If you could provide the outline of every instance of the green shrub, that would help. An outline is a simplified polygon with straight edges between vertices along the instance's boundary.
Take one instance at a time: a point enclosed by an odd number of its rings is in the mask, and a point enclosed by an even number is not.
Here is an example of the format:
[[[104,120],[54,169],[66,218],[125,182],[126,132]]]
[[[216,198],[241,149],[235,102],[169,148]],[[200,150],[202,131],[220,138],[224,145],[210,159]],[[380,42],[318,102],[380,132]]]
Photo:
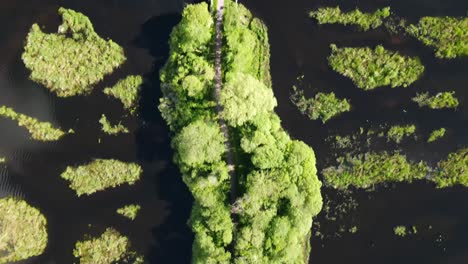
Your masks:
[[[91,92],[93,85],[102,80],[105,75],[112,73],[114,69],[120,66],[126,59],[122,48],[111,40],[106,41],[97,35],[89,19],[81,13],[68,9],[60,8],[59,13],[62,17],[63,22],[58,29],[58,33],[54,34],[47,34],[41,31],[40,26],[34,23],[27,37],[25,48],[22,58],[26,68],[31,70],[30,78],[34,81],[46,86],[50,91],[54,92],[60,97],[65,97],[77,95],[82,95]]]
[[[468,56],[468,18],[464,17],[463,18],[447,17],[422,17],[417,25],[409,25],[406,30],[409,34],[415,37],[426,45],[431,47],[436,50],[435,56],[439,58],[454,58],[460,56]]]
[[[429,143],[433,142],[443,137],[444,137],[445,133],[446,133],[446,129],[445,128],[442,128],[432,131],[427,141]]]
[[[121,101],[125,109],[129,111],[132,115],[135,114],[138,106],[139,94],[140,89],[143,82],[143,78],[138,75],[131,75],[117,82],[117,84],[110,88],[105,88],[103,91],[106,95],[111,96]]]
[[[117,208],[117,213],[131,220],[134,220],[136,217],[138,213],[141,208],[141,206],[136,204],[131,204],[118,209]]]
[[[424,106],[428,107],[432,109],[453,108],[457,108],[459,104],[458,100],[454,95],[455,92],[442,92],[438,93],[434,96],[430,96],[429,93],[422,93],[418,94],[414,97],[411,99],[419,105],[419,107],[424,107]]]
[[[432,179],[436,184],[438,188],[449,187],[456,185],[468,186],[468,148],[464,148],[448,155],[447,159],[443,160],[438,163],[438,168]]]
[[[357,8],[350,12],[342,12],[339,6],[335,7],[330,7],[320,8],[316,11],[312,11],[309,13],[309,17],[317,19],[319,24],[330,24],[357,25],[361,29],[365,31],[379,27],[383,23],[383,19],[384,19],[390,16],[390,9],[391,8],[387,7],[377,10],[373,13],[363,13]]]
[[[36,119],[23,114],[17,113],[11,108],[4,106],[0,107],[0,115],[11,119],[12,120],[17,121],[19,126],[25,127],[31,135],[32,139],[43,141],[55,141],[59,139],[67,133],[57,128],[52,127],[51,123],[47,122],[41,122]],[[73,133],[73,130],[69,130],[69,133]]]
[[[26,259],[33,256],[37,256],[43,253],[46,247],[48,238],[46,227],[47,221],[37,208],[32,207],[22,200],[18,200],[14,198],[2,198],[0,202],[0,263],[10,263]]]
[[[388,130],[387,134],[387,138],[389,141],[391,140],[399,144],[404,137],[408,137],[414,134],[416,130],[416,126],[414,125],[407,125],[403,126],[393,126]]]
[[[421,77],[424,70],[424,66],[420,62],[418,58],[413,58],[401,55],[397,52],[386,50],[380,45],[373,49],[366,47],[350,48],[352,47],[340,48],[333,44],[331,46],[332,52],[328,59],[329,64],[332,69],[345,76],[351,78],[355,85],[360,88],[366,90],[371,90],[377,87],[390,85],[393,88],[400,86],[407,87]]]
[[[75,167],[68,166],[65,171],[61,173],[61,177],[66,180],[70,181],[70,188],[76,191],[77,195],[80,196],[84,194],[89,195],[105,189],[118,186],[126,183],[133,185],[140,177],[142,170],[138,164],[132,163],[127,163],[112,159],[97,159],[88,164]]]
[[[112,135],[116,135],[120,133],[129,133],[129,130],[119,122],[117,125],[111,125],[110,121],[107,118],[103,113],[99,121],[99,122],[102,126],[101,130],[107,134]]]
[[[298,90],[294,85],[293,89],[293,93],[291,96],[291,100],[302,113],[307,115],[310,119],[314,120],[321,119],[323,123],[336,116],[344,112],[350,111],[351,107],[349,100],[345,99],[341,99],[337,98],[333,92],[329,93],[317,93],[314,98],[306,99],[302,90]]]

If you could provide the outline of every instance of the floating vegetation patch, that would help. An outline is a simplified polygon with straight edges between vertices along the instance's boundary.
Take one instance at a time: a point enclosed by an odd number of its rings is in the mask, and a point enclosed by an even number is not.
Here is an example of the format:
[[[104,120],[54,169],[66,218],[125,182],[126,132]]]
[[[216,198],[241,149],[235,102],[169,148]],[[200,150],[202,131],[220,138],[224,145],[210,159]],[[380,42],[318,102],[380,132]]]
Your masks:
[[[332,69],[345,76],[351,78],[355,85],[360,88],[366,90],[371,90],[375,88],[388,85],[393,88],[401,86],[406,87],[418,80],[424,71],[424,67],[421,63],[418,58],[414,58],[401,55],[397,52],[387,50],[380,45],[373,49],[366,47],[351,47],[339,48],[334,44],[331,45],[332,52],[328,59],[329,64]]]
[[[99,237],[86,239],[86,240],[77,242],[73,251],[73,255],[79,259],[79,264],[94,264],[131,263],[138,264],[143,263],[143,258],[130,250],[130,242],[128,238],[122,235],[116,230],[112,228],[107,228],[103,234]]]
[[[416,126],[414,125],[406,125],[402,126],[391,126],[387,133],[387,140],[397,142],[395,143],[399,143],[401,142],[403,138],[408,137],[414,134],[416,130]]]
[[[77,195],[80,196],[84,194],[89,195],[99,191],[118,186],[127,183],[132,186],[140,177],[142,170],[138,164],[132,163],[128,163],[112,159],[97,159],[86,165],[75,167],[68,166],[61,176],[64,179],[70,181],[70,188],[76,191]]]
[[[58,33],[54,34],[47,34],[41,31],[40,26],[34,23],[27,37],[25,48],[22,58],[27,68],[31,70],[30,79],[43,85],[60,97],[67,97],[77,95],[82,95],[91,92],[93,85],[102,80],[105,75],[112,73],[114,69],[121,65],[126,60],[122,47],[110,40],[107,41],[101,38],[95,31],[88,17],[80,13],[69,9],[59,8],[59,13],[62,17],[63,22],[58,29]]]
[[[468,148],[464,148],[453,153],[449,154],[447,158],[443,160],[438,163],[438,168],[434,175],[432,179],[436,184],[438,188],[448,187],[456,185],[468,186]]]
[[[32,139],[43,141],[55,141],[59,139],[67,133],[54,127],[48,122],[41,122],[36,119],[23,114],[17,113],[11,108],[4,106],[0,107],[0,115],[11,119],[12,120],[17,121],[19,126],[25,127],[31,135]],[[73,130],[69,130],[68,133],[73,133]]]
[[[431,132],[430,136],[428,138],[427,142],[430,143],[435,141],[445,136],[446,130],[445,128],[441,128],[436,130],[435,130]]]
[[[349,155],[337,159],[339,165],[326,168],[322,172],[326,185],[339,189],[345,189],[351,186],[358,188],[368,188],[379,183],[392,182],[411,182],[415,180],[424,179],[429,172],[429,168],[424,162],[414,163],[407,160],[406,156],[399,153],[390,154],[386,152],[378,153],[370,153],[361,154],[353,156]]]
[[[142,76],[138,75],[131,75],[117,82],[113,87],[109,87],[104,89],[104,93],[109,96],[111,96],[121,101],[125,109],[129,111],[133,115],[135,114],[138,106],[139,94],[143,80]]]
[[[117,208],[117,213],[131,220],[134,220],[136,217],[138,213],[141,208],[141,206],[136,204],[131,204],[118,209]]]
[[[129,130],[119,122],[117,125],[112,125],[105,115],[103,113],[99,121],[99,122],[102,126],[101,130],[107,134],[112,135],[116,135],[122,133],[129,133]]]
[[[341,99],[337,98],[333,92],[329,93],[317,93],[314,98],[305,98],[303,90],[297,89],[295,85],[293,88],[293,92],[291,96],[291,100],[301,113],[307,115],[310,119],[315,120],[320,119],[324,123],[330,119],[344,112],[350,111],[351,107],[349,100],[345,99]]]
[[[39,210],[29,205],[24,201],[13,198],[2,198],[0,202],[0,263],[10,263],[25,259],[42,254],[46,247],[48,239],[46,227],[47,222],[45,217],[41,214]]]
[[[411,35],[415,37],[426,45],[435,49],[435,56],[439,58],[454,58],[460,56],[468,56],[468,18],[464,17],[463,18],[449,17],[422,17],[417,25],[411,25],[407,27],[407,32]]]
[[[4,157],[0,157],[0,163],[5,163],[6,162],[6,158]]]
[[[412,101],[416,102],[419,106],[420,107],[428,107],[432,109],[454,108],[452,109],[458,108],[459,102],[458,100],[454,95],[455,92],[442,92],[438,93],[434,96],[430,96],[429,93],[425,92],[427,93],[421,93],[412,98]]]
[[[407,234],[406,226],[403,226],[402,225],[394,227],[393,232],[394,230],[394,234],[401,237],[405,237]]]
[[[317,10],[309,12],[309,17],[314,18],[318,21],[319,24],[332,24],[355,25],[365,31],[379,27],[383,23],[383,19],[384,19],[390,16],[390,7],[381,8],[372,13],[363,13],[358,9],[348,12],[342,12],[339,6],[335,7],[330,7],[320,8]]]

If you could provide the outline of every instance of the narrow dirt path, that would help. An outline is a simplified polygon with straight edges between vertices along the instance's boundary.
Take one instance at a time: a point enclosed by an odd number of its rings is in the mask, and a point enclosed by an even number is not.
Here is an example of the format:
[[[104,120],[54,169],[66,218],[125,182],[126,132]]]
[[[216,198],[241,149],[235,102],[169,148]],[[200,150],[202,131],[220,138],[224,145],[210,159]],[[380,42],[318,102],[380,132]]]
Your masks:
[[[230,200],[231,204],[234,204],[236,197],[236,184],[235,169],[233,159],[232,150],[230,142],[229,131],[225,121],[221,114],[222,110],[222,107],[219,102],[220,92],[222,88],[222,42],[223,36],[222,32],[223,28],[224,0],[218,0],[216,8],[216,20],[215,24],[216,34],[215,65],[215,91],[214,89],[216,104],[216,109],[218,116],[218,120],[221,130],[224,135],[225,139],[226,155],[226,159],[229,171],[230,179]]]

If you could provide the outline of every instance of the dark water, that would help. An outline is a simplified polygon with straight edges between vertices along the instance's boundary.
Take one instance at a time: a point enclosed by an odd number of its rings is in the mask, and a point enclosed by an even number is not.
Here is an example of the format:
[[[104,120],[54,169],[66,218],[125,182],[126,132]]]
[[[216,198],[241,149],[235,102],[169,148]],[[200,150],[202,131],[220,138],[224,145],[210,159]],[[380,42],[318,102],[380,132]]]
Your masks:
[[[49,244],[45,253],[24,263],[72,263],[73,244],[86,233],[97,234],[110,225],[129,236],[137,250],[144,253],[150,263],[190,263],[192,236],[186,225],[192,200],[171,160],[168,131],[156,108],[160,95],[157,74],[168,53],[166,42],[170,31],[179,20],[183,1],[165,0],[102,0],[98,1],[20,0],[5,0],[0,2],[0,21],[3,25],[0,34],[0,103],[13,106],[16,110],[53,123],[65,129],[75,128],[76,134],[54,143],[40,143],[29,140],[24,129],[7,120],[0,120],[0,154],[8,158],[7,167],[0,168],[0,196],[13,195],[23,197],[45,214],[49,222]],[[319,169],[332,164],[334,154],[325,140],[329,135],[353,133],[361,127],[367,128],[383,124],[416,123],[421,140],[406,143],[401,147],[411,158],[435,163],[448,153],[468,144],[468,93],[467,84],[468,62],[466,58],[448,61],[434,59],[432,51],[412,39],[391,37],[382,29],[364,33],[333,25],[318,26],[306,16],[308,10],[323,5],[338,5],[350,9],[356,6],[366,10],[390,5],[395,13],[412,21],[423,15],[466,16],[468,4],[465,0],[320,1],[300,0],[292,2],[259,0],[250,0],[243,3],[265,21],[270,29],[274,91],[279,103],[278,112],[291,136],[308,142],[317,152]],[[358,234],[344,234],[342,238],[312,239],[311,263],[468,263],[468,202],[468,190],[457,188],[436,190],[430,184],[419,183],[382,188],[375,192],[353,192],[360,206],[346,221],[359,226]],[[50,32],[55,31],[60,20],[56,13],[59,6],[75,9],[89,16],[99,34],[111,38],[124,47],[128,60],[123,67],[104,79],[90,96],[65,99],[59,99],[40,86],[28,80],[28,73],[20,59],[23,43],[31,24],[37,22]],[[399,50],[406,54],[419,56],[426,67],[425,75],[410,88],[381,88],[371,92],[363,92],[354,87],[351,81],[330,70],[326,62],[330,43],[351,46],[383,44],[387,48]],[[133,186],[125,186],[78,199],[59,175],[67,165],[87,162],[93,158],[114,158],[141,163],[144,170],[143,180]],[[313,88],[305,92],[310,95],[317,91],[331,91],[351,99],[353,111],[323,125],[301,115],[289,101],[290,88],[299,74],[304,74]],[[117,101],[107,99],[100,90],[128,74],[145,74],[145,81],[139,119],[127,117]],[[416,92],[454,90],[462,103],[457,112],[420,110],[409,100]],[[121,119],[135,133],[116,137],[105,136],[100,131],[97,121],[103,112],[112,120]],[[129,203],[142,203],[142,211],[134,223],[115,214],[116,208]],[[448,128],[448,136],[438,143],[430,145],[423,143],[423,139],[431,130],[443,126]],[[400,224],[418,226],[418,235],[398,240],[391,229]],[[327,225],[322,213],[318,218],[326,235],[336,231]],[[325,189],[327,197],[337,197],[335,191]]]

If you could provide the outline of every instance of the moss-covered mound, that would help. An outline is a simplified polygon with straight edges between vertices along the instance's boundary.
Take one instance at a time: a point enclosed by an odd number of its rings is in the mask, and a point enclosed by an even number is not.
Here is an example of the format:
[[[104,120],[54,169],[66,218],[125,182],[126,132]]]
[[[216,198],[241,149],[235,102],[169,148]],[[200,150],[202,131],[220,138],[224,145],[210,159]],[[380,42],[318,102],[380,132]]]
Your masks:
[[[121,101],[125,109],[129,111],[131,114],[135,114],[138,106],[139,94],[143,80],[142,76],[136,75],[135,76],[131,75],[121,80],[114,86],[109,88],[109,87],[104,89],[104,93],[109,96],[111,96]]]
[[[454,108],[452,109],[454,109],[458,107],[459,103],[458,99],[454,96],[455,92],[440,92],[433,96],[430,96],[427,92],[425,93],[421,93],[412,98],[412,101],[416,102],[419,106],[420,107],[428,107],[432,109]]]
[[[140,177],[142,170],[138,164],[132,163],[128,163],[112,159],[97,159],[88,164],[76,167],[69,166],[60,176],[64,179],[70,181],[70,188],[76,191],[77,195],[80,196],[84,194],[89,195],[99,191],[118,186],[126,183],[133,185]]]
[[[381,8],[372,13],[363,13],[358,9],[348,12],[342,12],[339,6],[336,7],[328,7],[320,8],[317,10],[309,12],[309,17],[315,18],[319,24],[332,24],[355,25],[365,31],[379,27],[383,23],[383,19],[387,18],[390,14],[390,7]]]
[[[25,127],[31,135],[32,139],[43,141],[55,141],[59,139],[67,133],[57,128],[52,127],[51,123],[38,121],[37,119],[30,117],[26,115],[15,112],[13,109],[5,106],[1,106],[0,109],[0,115],[11,119],[12,120],[17,121],[19,126]],[[69,132],[73,132],[71,129]]]
[[[392,88],[401,86],[406,87],[419,79],[424,71],[424,67],[420,62],[418,58],[413,58],[401,55],[397,52],[390,51],[385,49],[380,45],[373,49],[366,47],[351,48],[353,47],[338,48],[335,44],[331,45],[332,52],[328,59],[329,64],[332,69],[345,76],[351,78],[355,85],[360,88],[366,90],[371,90],[377,87],[390,85]]]
[[[439,58],[454,58],[460,56],[468,56],[468,18],[444,17],[422,17],[417,25],[411,25],[407,27],[407,32],[415,37],[428,46],[434,48],[436,52],[435,55]]]
[[[30,257],[42,254],[47,244],[48,237],[46,227],[47,222],[45,218],[38,209],[30,206],[25,201],[12,198],[4,198],[0,200],[0,263],[11,263],[17,261],[26,259]]]
[[[126,59],[122,48],[111,40],[106,41],[99,36],[94,30],[93,26],[88,18],[81,13],[68,9],[60,8],[59,13],[62,17],[63,23],[60,25],[56,34],[47,34],[43,32],[38,24],[33,25],[27,37],[25,48],[22,58],[27,68],[31,70],[30,78],[46,87],[51,91],[56,93],[60,97],[65,97],[86,94],[92,90],[93,85],[103,79],[104,75],[112,73],[112,71],[123,63]]]

